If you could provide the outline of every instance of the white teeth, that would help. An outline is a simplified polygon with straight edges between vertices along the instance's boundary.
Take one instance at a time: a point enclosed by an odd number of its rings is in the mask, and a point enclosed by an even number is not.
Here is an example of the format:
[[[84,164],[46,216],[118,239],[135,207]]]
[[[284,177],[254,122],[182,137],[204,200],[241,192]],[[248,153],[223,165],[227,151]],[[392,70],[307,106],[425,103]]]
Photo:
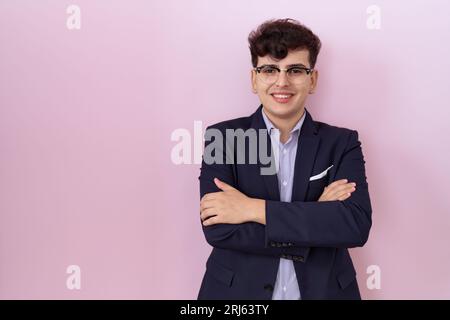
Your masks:
[[[283,99],[291,97],[291,95],[272,95],[277,98],[282,98]]]

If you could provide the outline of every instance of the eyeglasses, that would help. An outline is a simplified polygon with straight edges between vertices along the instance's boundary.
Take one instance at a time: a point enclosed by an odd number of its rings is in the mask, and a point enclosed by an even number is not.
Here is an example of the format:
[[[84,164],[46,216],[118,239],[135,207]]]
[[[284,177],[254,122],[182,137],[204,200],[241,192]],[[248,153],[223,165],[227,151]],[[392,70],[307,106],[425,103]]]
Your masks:
[[[306,76],[311,74],[314,69],[310,68],[307,68],[303,66],[292,66],[286,69],[281,69],[275,65],[264,65],[253,68],[258,74],[263,82],[267,84],[271,84],[275,83],[278,79],[279,75],[281,71],[285,71],[287,75],[289,82],[296,84],[301,83],[306,77]]]

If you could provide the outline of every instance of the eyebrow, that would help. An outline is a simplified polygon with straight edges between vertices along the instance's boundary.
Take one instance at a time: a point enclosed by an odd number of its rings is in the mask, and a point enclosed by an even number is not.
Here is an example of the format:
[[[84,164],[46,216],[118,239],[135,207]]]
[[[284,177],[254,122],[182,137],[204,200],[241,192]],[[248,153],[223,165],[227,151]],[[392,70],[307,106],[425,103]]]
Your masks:
[[[286,66],[286,68],[298,67],[302,67],[307,68],[306,66],[300,63],[296,63],[298,64],[291,64]],[[262,68],[262,66],[277,67],[279,68],[279,66],[275,64],[265,64],[261,66]]]

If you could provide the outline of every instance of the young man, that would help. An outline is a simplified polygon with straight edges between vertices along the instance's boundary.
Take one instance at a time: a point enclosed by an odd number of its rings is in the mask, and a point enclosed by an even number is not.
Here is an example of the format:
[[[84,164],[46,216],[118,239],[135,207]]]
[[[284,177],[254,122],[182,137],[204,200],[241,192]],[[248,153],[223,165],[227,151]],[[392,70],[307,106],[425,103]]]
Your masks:
[[[199,299],[361,299],[353,264],[347,248],[363,246],[367,241],[371,224],[371,208],[363,156],[357,132],[314,121],[305,106],[308,95],[313,93],[317,85],[318,73],[314,68],[321,44],[319,38],[306,27],[292,19],[267,21],[250,34],[249,41],[253,67],[251,74],[253,92],[258,95],[262,105],[251,116],[222,122],[206,128],[224,135],[231,131],[265,130],[266,137],[257,134],[257,146],[261,152],[266,140],[277,171],[272,174],[263,174],[263,160],[259,159],[256,164],[249,162],[249,151],[255,142],[251,140],[237,145],[227,138],[222,143],[205,136],[205,151],[200,174],[200,216],[205,237],[213,249],[206,265],[206,270],[198,296]],[[206,161],[206,151],[214,141],[216,145],[214,157],[224,161]],[[244,152],[244,163],[237,161],[240,152]],[[232,156],[225,153],[232,151]]]

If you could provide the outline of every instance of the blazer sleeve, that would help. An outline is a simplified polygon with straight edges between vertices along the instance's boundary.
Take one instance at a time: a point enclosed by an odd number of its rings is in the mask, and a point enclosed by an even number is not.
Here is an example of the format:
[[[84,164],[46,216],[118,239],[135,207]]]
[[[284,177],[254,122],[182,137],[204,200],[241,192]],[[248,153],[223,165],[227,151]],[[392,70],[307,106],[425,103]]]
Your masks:
[[[367,241],[372,223],[371,218],[372,212],[365,172],[365,163],[357,131],[350,131],[347,143],[335,176],[335,180],[344,179],[356,183],[356,189],[349,198],[343,201],[309,202],[296,201],[292,202],[266,201],[266,243],[275,242],[291,242],[298,246],[319,247],[338,247],[347,248],[363,246]]]
[[[289,255],[297,255],[302,253],[299,248],[291,247],[276,247],[268,246],[265,240],[266,233],[264,225],[254,222],[248,222],[240,224],[217,224],[209,226],[202,226],[203,232],[207,242],[212,246],[217,248],[228,249],[255,254],[275,256],[279,257],[284,254]],[[215,184],[213,180],[215,177],[238,189],[232,164],[226,164],[223,145],[222,148],[216,148],[216,152],[220,152],[223,164],[218,163],[208,164],[205,161],[205,157],[203,156],[200,172],[199,180],[200,186],[200,200],[206,193],[218,192],[222,192]],[[205,149],[208,145],[214,141],[205,141]]]

